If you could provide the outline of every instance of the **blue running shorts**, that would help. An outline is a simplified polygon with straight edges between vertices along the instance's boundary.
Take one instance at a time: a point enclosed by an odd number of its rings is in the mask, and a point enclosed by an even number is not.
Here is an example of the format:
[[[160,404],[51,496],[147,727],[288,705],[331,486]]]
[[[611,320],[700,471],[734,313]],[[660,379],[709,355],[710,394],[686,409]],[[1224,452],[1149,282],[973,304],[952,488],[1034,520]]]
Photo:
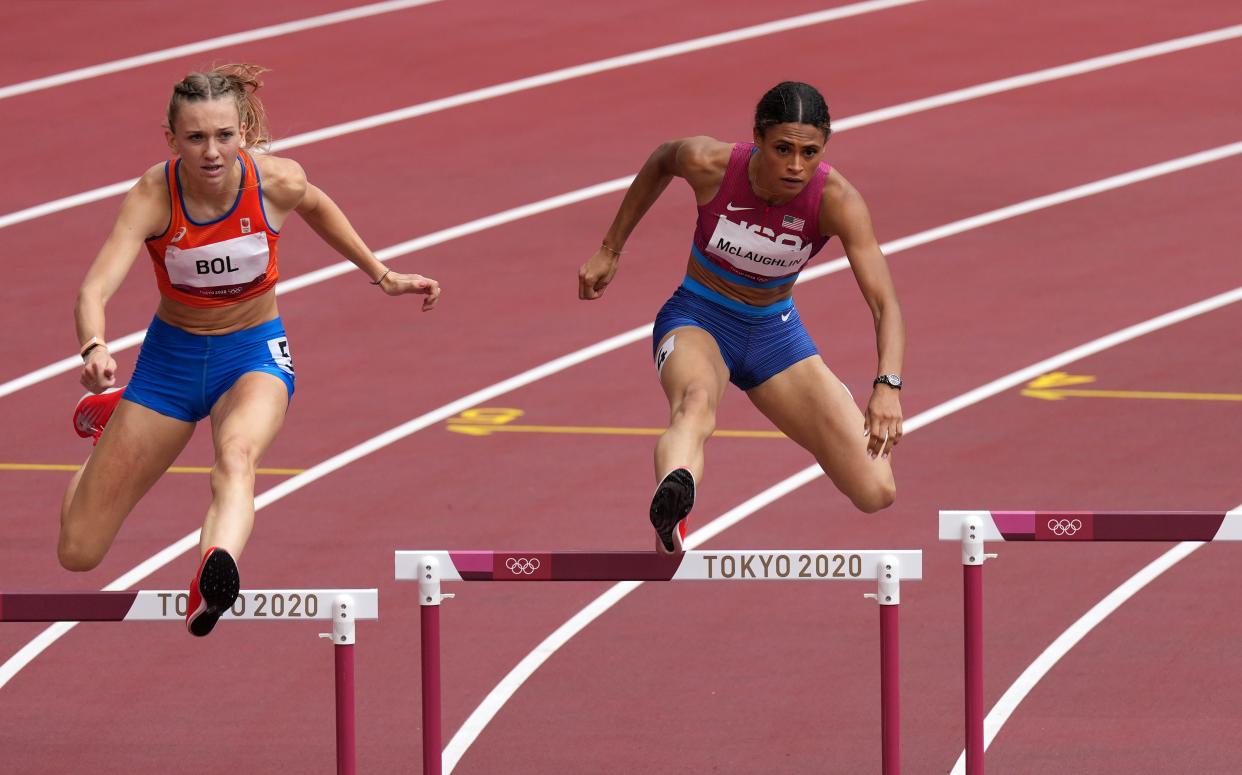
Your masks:
[[[818,353],[791,300],[766,308],[750,307],[721,297],[720,301],[707,298],[688,289],[684,285],[676,290],[657,315],[653,333],[653,352],[658,368],[663,364],[658,344],[671,331],[682,326],[693,326],[706,330],[715,340],[730,374],[730,381],[743,390],[750,390],[798,362]]]
[[[140,351],[133,375],[124,392],[124,398],[170,417],[188,422],[196,422],[208,416],[214,403],[245,374],[251,372],[269,373],[284,380],[290,399],[295,389],[294,369],[282,320],[278,317],[263,324],[224,335],[200,335],[190,333],[156,318],[151,323]]]

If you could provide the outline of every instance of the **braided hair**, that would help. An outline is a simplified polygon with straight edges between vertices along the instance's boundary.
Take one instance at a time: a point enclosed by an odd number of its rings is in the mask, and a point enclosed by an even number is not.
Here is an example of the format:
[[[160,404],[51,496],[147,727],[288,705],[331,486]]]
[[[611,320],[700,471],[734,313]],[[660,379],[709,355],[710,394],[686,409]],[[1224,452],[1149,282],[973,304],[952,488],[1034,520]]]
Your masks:
[[[168,128],[175,132],[175,123],[181,106],[187,103],[207,101],[231,96],[235,100],[246,146],[251,147],[266,147],[271,141],[265,108],[255,92],[264,85],[258,76],[268,70],[260,66],[248,64],[225,64],[204,72],[193,72],[174,85],[167,113]]]
[[[768,128],[783,123],[807,124],[821,129],[826,139],[831,135],[831,121],[827,105],[821,93],[810,85],[800,82],[786,81],[776,85],[765,93],[756,106],[754,130],[762,137]]]

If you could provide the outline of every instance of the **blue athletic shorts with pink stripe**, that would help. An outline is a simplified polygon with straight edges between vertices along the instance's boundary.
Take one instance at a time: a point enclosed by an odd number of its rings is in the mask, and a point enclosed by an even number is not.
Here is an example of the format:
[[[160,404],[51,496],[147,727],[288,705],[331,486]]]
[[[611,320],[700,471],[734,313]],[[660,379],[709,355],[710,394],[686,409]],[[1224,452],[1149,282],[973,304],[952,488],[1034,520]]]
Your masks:
[[[819,353],[790,298],[766,308],[751,307],[718,295],[701,286],[702,291],[690,290],[696,282],[686,277],[686,284],[678,288],[656,316],[653,334],[653,352],[658,368],[662,365],[659,347],[661,341],[671,330],[686,326],[698,327],[710,333],[715,340],[730,374],[730,381],[744,391],[754,388],[798,362]],[[717,298],[706,298],[704,291]]]

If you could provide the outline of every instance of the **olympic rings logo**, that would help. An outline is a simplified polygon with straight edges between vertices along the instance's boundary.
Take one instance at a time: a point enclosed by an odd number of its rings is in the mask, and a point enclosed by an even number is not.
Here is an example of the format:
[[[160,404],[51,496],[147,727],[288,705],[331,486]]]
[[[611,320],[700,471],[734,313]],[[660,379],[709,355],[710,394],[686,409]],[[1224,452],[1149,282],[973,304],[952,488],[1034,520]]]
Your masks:
[[[539,558],[519,558],[511,557],[506,560],[505,565],[509,571],[516,575],[530,575],[536,572],[540,568],[541,564]]]
[[[1062,536],[1069,537],[1078,533],[1083,527],[1082,522],[1078,519],[1051,519],[1047,524],[1048,529],[1056,536]]]

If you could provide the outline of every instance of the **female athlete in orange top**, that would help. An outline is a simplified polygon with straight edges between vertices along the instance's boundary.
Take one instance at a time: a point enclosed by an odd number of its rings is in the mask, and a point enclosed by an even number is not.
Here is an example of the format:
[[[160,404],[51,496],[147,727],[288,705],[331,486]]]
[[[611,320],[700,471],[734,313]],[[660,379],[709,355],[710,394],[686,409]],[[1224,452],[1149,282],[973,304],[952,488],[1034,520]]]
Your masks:
[[[215,454],[211,475],[212,500],[202,529],[198,570],[191,584],[186,626],[196,635],[206,635],[236,598],[240,584],[236,565],[254,522],[253,490],[256,465],[279,431],[294,388],[293,361],[276,305],[277,243],[283,223],[295,211],[322,239],[366,273],[386,295],[422,294],[424,311],[434,308],[441,292],[437,282],[424,276],[392,272],[376,259],[334,202],[310,182],[295,161],[249,151],[269,142],[264,109],[255,94],[263,68],[229,64],[204,73],[192,73],[175,85],[168,109],[166,139],[177,158],[151,167],[128,193],[112,231],[87,273],[74,310],[83,363],[80,382],[91,392],[78,405],[73,421],[80,435],[96,437],[96,447],[67,489],[62,506],[58,556],[64,568],[82,572],[98,566],[131,510],[186,446],[198,420],[210,417]],[[117,366],[105,343],[104,306],[126,276],[144,242],[154,265],[161,298],[128,387],[115,389]]]

